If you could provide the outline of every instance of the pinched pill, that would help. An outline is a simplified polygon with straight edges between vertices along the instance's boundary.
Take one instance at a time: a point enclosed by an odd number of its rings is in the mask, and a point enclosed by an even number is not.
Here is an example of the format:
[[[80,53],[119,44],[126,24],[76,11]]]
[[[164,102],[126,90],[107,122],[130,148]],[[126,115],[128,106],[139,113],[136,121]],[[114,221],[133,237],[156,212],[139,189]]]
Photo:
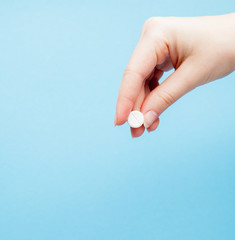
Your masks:
[[[139,111],[135,110],[136,111],[132,111],[129,115],[128,120],[128,124],[131,125],[129,126],[133,128],[137,128],[141,127],[144,122],[144,118],[143,114]]]

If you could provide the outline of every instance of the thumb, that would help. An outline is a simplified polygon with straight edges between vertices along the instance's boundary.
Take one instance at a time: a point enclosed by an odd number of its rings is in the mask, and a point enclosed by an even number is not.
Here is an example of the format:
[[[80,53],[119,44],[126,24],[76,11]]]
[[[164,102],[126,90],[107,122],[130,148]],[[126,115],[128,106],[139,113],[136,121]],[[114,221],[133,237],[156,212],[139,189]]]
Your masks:
[[[144,125],[146,129],[149,127],[156,121],[160,114],[181,97],[185,94],[193,89],[199,85],[205,77],[205,75],[202,70],[197,68],[193,62],[188,59],[180,65],[180,67],[163,82],[152,91],[150,93],[143,103],[142,106],[141,111],[144,115],[145,123]]]

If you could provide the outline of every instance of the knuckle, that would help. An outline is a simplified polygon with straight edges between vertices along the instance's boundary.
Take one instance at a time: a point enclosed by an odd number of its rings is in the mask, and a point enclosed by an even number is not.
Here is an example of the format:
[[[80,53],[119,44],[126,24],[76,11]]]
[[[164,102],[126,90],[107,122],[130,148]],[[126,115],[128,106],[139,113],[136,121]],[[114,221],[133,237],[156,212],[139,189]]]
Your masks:
[[[132,98],[131,94],[127,95],[123,95],[121,94],[120,93],[119,98],[121,101],[119,101],[123,103],[121,104],[132,104],[133,100],[133,96]]]
[[[143,34],[151,34],[155,31],[152,31],[157,28],[157,29],[161,29],[162,24],[163,20],[163,18],[161,17],[152,17],[148,19],[147,19],[144,24],[142,29]]]
[[[167,107],[168,107],[173,104],[176,100],[171,93],[165,91],[161,91],[161,93],[156,93],[157,95],[166,106]]]
[[[134,103],[135,99],[134,95],[131,92],[127,94],[119,94],[118,101],[120,107],[129,108],[130,108],[130,111]]]
[[[132,69],[133,68],[131,68],[127,66],[125,70],[124,71],[123,78],[128,78],[129,76],[133,76],[137,78],[138,79],[144,79],[144,75],[137,71]]]

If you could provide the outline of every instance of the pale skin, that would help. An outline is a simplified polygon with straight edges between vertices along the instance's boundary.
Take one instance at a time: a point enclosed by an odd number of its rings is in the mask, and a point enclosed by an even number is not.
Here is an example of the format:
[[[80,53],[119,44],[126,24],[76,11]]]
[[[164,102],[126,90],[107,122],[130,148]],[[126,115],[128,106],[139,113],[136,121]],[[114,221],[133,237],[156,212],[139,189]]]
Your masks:
[[[184,95],[195,88],[199,86],[223,77],[229,74],[235,70],[235,13],[218,16],[194,17],[154,17],[147,20],[143,26],[139,41],[124,72],[119,92],[116,109],[115,120],[115,125],[122,125],[127,121],[129,113],[133,110],[139,110],[144,114],[145,120],[145,125],[135,129],[131,128],[132,137],[138,137],[142,135],[146,127],[149,132],[156,130],[159,124],[159,117],[167,108]],[[164,72],[173,68],[176,69],[170,76],[159,85],[158,82]]]

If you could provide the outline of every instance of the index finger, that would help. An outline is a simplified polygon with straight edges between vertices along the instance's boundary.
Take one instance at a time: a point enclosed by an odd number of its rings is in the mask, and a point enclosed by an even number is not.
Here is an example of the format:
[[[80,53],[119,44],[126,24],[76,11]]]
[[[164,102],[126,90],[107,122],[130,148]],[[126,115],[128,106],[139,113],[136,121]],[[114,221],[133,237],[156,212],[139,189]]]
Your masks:
[[[157,59],[156,52],[154,48],[154,44],[152,42],[145,39],[141,39],[135,49],[126,68],[124,72],[123,77],[120,88],[116,108],[115,125],[120,125],[126,122],[129,114],[132,110],[135,102],[138,96],[146,78],[150,75],[154,68],[157,64]]]

